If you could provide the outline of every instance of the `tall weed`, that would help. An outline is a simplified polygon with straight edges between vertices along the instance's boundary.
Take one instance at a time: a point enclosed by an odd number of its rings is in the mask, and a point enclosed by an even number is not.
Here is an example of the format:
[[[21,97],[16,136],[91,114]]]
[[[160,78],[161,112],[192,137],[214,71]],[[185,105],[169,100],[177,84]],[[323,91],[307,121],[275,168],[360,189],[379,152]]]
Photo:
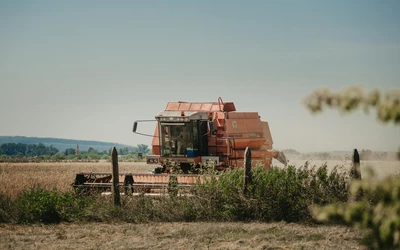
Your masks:
[[[335,168],[329,173],[326,164],[317,169],[314,168],[308,169],[308,166],[297,169],[293,166],[289,166],[285,168],[272,168],[266,171],[263,166],[258,166],[252,169],[252,181],[245,195],[243,191],[244,169],[242,168],[229,170],[218,176],[218,181],[215,176],[211,176],[203,183],[197,184],[195,193],[198,197],[202,197],[208,204],[212,212],[222,220],[246,220],[279,221],[283,220],[291,222],[294,221],[306,221],[311,220],[311,215],[309,210],[309,206],[315,204],[325,204],[337,202],[346,202],[348,195],[348,186],[349,180],[346,172],[340,172]]]

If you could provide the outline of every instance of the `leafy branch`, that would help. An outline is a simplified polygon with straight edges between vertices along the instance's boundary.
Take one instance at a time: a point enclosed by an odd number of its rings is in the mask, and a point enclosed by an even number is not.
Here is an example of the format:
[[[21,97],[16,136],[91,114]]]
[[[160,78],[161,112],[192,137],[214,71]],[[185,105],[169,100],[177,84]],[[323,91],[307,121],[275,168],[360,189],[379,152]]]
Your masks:
[[[334,92],[326,88],[317,89],[307,96],[303,101],[307,108],[313,113],[319,113],[328,108],[339,110],[342,113],[349,113],[360,108],[362,108],[367,115],[371,108],[376,109],[377,120],[386,123],[393,123],[396,125],[400,125],[400,89],[395,89],[389,90],[383,93],[378,89],[374,89],[367,92],[362,85],[352,85],[354,86],[349,86],[337,92]]]

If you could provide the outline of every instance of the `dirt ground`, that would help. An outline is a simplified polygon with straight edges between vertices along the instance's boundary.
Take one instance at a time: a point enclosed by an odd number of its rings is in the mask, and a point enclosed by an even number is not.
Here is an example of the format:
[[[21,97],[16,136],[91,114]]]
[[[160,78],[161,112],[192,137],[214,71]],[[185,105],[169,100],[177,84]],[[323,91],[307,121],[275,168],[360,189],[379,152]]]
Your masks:
[[[66,223],[55,225],[34,225],[26,226],[20,225],[0,224],[0,249],[137,249],[272,249],[367,249],[362,244],[362,239],[366,232],[339,226],[309,226],[282,222],[280,223],[185,223],[115,224],[96,223],[86,224],[72,224]]]

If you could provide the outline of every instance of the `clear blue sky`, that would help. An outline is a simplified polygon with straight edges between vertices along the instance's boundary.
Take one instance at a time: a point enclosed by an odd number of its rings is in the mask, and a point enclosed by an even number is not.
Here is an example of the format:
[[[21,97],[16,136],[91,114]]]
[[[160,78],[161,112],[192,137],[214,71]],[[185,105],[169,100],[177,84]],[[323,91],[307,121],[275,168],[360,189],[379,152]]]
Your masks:
[[[164,109],[168,101],[217,101],[219,96],[225,101],[233,101],[238,111],[258,111],[262,119],[269,122],[276,149],[292,148],[302,152],[315,151],[364,149],[396,151],[400,143],[400,126],[378,124],[373,114],[367,116],[362,111],[342,117],[337,111],[328,111],[320,115],[312,115],[302,104],[302,99],[316,88],[327,87],[337,91],[348,85],[364,84],[366,89],[377,88],[384,90],[400,88],[400,1],[351,1],[347,0],[321,1],[86,1],[40,1],[0,1],[0,135],[15,135],[104,141],[134,145],[151,143],[151,138],[132,134],[132,123],[139,119],[153,119],[156,114]],[[153,133],[155,124],[149,124],[148,128],[140,127],[142,132]]]

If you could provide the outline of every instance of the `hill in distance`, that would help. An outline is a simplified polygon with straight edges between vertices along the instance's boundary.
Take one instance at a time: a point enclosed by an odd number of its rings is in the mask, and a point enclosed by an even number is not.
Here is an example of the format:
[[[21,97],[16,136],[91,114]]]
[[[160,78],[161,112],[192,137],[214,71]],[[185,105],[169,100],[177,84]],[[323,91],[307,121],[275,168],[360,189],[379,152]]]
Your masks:
[[[75,149],[78,144],[80,150],[86,150],[90,147],[96,149],[100,152],[106,150],[107,151],[113,147],[119,148],[128,147],[132,147],[132,145],[128,145],[116,143],[108,142],[95,141],[81,140],[65,139],[57,138],[46,138],[36,137],[14,136],[0,136],[0,145],[6,143],[12,143],[35,144],[42,143],[47,146],[52,145],[60,151],[58,152],[63,152],[67,149],[71,148]]]

